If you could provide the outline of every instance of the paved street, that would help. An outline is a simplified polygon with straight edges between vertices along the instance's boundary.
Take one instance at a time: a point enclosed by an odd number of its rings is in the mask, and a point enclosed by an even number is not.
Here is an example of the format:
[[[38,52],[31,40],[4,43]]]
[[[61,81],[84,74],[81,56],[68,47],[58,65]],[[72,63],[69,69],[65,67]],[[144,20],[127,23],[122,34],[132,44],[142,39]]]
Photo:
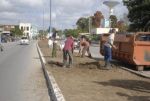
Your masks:
[[[103,56],[100,54],[99,50],[100,52],[100,48],[98,44],[92,44],[90,47],[90,49],[92,57],[97,58],[102,58],[103,60]]]
[[[4,46],[4,51],[2,52],[0,52],[0,101],[50,101],[48,96],[48,92],[45,80],[38,55],[36,46],[36,42],[31,42],[30,45],[19,45],[19,42],[15,42],[13,43],[7,43],[3,44]]]

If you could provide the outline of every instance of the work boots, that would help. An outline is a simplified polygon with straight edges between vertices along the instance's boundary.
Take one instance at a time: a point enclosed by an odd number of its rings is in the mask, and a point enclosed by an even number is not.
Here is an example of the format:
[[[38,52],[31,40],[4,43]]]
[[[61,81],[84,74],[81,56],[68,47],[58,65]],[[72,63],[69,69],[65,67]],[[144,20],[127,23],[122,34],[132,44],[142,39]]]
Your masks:
[[[110,62],[106,61],[105,62],[104,68],[107,70],[111,69],[111,65]]]

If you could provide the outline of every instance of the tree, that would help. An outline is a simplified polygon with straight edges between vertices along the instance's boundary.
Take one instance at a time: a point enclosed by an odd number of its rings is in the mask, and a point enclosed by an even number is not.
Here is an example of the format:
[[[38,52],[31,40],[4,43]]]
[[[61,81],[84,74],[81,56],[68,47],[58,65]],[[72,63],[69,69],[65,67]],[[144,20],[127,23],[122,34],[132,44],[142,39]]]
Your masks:
[[[38,37],[43,38],[47,36],[48,32],[48,30],[39,30],[39,32]]]
[[[77,27],[77,29],[78,29],[82,31],[83,32],[88,32],[89,28],[89,18],[87,18],[81,17],[81,19],[80,17],[76,23]]]
[[[104,17],[102,13],[100,12],[102,11],[97,11],[92,18],[92,25],[96,28],[100,27],[101,21],[101,19],[105,18]]]
[[[77,38],[78,35],[81,31],[77,29],[66,29],[63,31],[64,35],[68,36],[66,35],[71,35],[76,38]]]
[[[13,29],[11,29],[12,36],[16,37],[17,36],[22,36],[23,35],[23,31],[19,29],[19,26],[15,26],[15,28]]]
[[[128,17],[130,22],[131,22],[130,26],[130,30],[133,31],[142,31],[140,30],[144,31],[148,31],[149,29],[149,25],[148,27],[150,20],[150,0],[123,0],[125,5],[126,5],[129,11]]]
[[[110,18],[111,21],[110,22],[111,28],[116,28],[117,26],[117,17],[115,15],[111,15]]]
[[[126,32],[128,28],[127,24],[124,23],[124,21],[118,21],[117,24],[117,28],[120,30],[117,32],[123,33],[121,32]]]

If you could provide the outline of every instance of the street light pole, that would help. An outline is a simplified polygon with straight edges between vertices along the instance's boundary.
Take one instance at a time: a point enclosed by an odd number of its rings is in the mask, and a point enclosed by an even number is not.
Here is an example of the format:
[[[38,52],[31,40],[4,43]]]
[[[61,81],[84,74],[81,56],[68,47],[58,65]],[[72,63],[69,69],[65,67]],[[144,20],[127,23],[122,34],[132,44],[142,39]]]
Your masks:
[[[51,0],[50,1],[50,22],[49,29],[49,33],[51,33],[51,23],[52,25],[51,20],[51,7],[52,3]]]
[[[43,32],[42,30],[44,36],[44,6],[43,8]]]
[[[91,25],[90,27],[91,24],[91,20],[89,15],[89,34],[91,31]]]

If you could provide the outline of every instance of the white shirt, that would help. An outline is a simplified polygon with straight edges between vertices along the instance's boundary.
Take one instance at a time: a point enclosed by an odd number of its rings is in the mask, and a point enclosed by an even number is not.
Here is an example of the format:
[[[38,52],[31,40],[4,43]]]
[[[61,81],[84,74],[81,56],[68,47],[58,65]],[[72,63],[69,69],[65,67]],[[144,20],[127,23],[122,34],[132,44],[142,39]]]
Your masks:
[[[53,45],[53,42],[50,38],[48,41],[48,45],[51,46]]]
[[[108,38],[105,44],[103,45],[110,47],[111,49],[112,46],[110,45],[113,45],[115,35],[116,34],[112,33],[108,36]]]

